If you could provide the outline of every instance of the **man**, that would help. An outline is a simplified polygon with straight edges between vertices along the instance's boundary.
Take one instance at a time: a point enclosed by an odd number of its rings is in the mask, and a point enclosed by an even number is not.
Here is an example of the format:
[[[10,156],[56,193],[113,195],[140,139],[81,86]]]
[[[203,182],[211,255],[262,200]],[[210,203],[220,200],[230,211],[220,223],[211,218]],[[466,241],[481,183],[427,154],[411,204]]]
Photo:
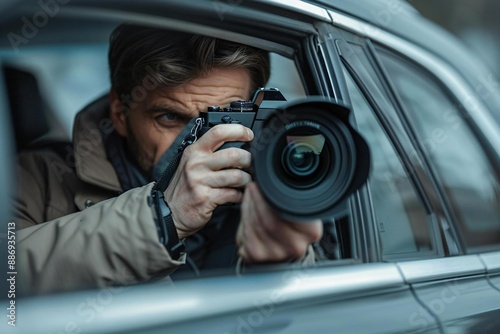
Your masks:
[[[21,229],[18,233],[19,284],[25,293],[45,293],[68,290],[148,281],[170,275],[178,268],[213,268],[234,265],[238,256],[246,264],[300,260],[305,257],[309,245],[320,238],[323,229],[320,221],[303,224],[284,221],[267,205],[247,171],[251,163],[251,153],[239,148],[218,149],[224,142],[253,140],[252,130],[236,124],[215,126],[186,149],[167,189],[159,189],[155,182],[165,169],[185,132],[189,130],[188,122],[209,106],[215,105],[224,106],[235,100],[248,100],[255,89],[266,84],[269,74],[269,56],[263,51],[235,43],[210,38],[130,25],[122,25],[113,32],[110,42],[109,58],[111,81],[110,101],[98,100],[77,115],[74,128],[73,149],[62,154],[52,149],[22,153],[19,158],[20,187],[16,202],[17,222]],[[188,257],[184,253],[178,240],[186,240]],[[233,206],[221,206],[229,203],[241,203],[241,211]],[[67,166],[74,159],[74,169]]]

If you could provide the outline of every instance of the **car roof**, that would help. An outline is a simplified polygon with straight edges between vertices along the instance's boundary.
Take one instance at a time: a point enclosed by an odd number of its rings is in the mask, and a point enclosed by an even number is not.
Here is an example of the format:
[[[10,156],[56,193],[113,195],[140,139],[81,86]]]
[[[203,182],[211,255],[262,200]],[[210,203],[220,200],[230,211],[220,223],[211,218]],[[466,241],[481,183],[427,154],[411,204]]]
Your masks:
[[[500,105],[500,94],[498,94],[498,82],[473,51],[468,49],[449,33],[423,17],[408,1],[398,0],[310,0],[306,1],[296,0],[251,0],[245,1],[228,2],[226,7],[221,8],[225,16],[239,15],[247,9],[251,12],[266,15],[270,13],[293,19],[318,19],[331,22],[334,13],[355,19],[381,31],[396,36],[421,48],[438,57],[454,68],[477,91],[492,92],[487,101],[483,100],[490,110],[494,110],[496,119],[500,121],[500,114],[497,110]],[[189,13],[194,16],[209,11],[216,20],[222,19],[216,15],[217,9],[212,0],[185,1],[181,0],[144,0],[140,2],[123,0],[119,2],[107,0],[93,1],[72,0],[67,6],[79,11],[86,6],[104,9],[95,16],[102,17],[106,15],[116,18],[116,13],[111,15],[113,8],[119,12],[124,9],[146,14],[173,15],[164,9],[171,5],[176,8],[175,13]],[[41,31],[31,45],[36,45],[38,40],[42,43],[46,35],[48,43],[58,38],[69,40],[74,43],[91,40],[106,43],[110,32],[117,23],[96,20],[93,25],[85,24],[85,30],[76,17],[62,18],[56,17]],[[0,8],[0,25],[3,31],[17,31],[23,25],[19,18],[23,16],[22,9],[30,8],[30,13],[35,9],[41,10],[32,1],[20,0],[8,0]],[[10,46],[6,37],[0,43],[0,48]],[[84,29],[85,34],[80,33]]]
[[[459,46],[451,35],[447,33],[420,15],[417,10],[405,1],[399,0],[312,0],[308,1],[294,0],[290,1],[276,0],[254,0],[247,3],[240,3],[242,7],[247,6],[264,5],[279,8],[284,15],[283,7],[289,12],[295,12],[312,16],[312,11],[305,11],[301,10],[304,4],[308,4],[342,13],[380,28],[428,49],[434,53],[444,55],[443,50],[459,51]],[[167,6],[181,6],[188,8],[214,11],[213,0],[200,0],[189,2],[178,0],[166,0],[162,1],[142,0],[139,5],[134,1],[122,1],[116,8],[123,7],[128,2],[136,8],[142,7],[147,8],[146,12],[155,7],[159,8]],[[7,19],[4,11],[15,12],[22,11],[22,7],[31,7],[31,11],[38,8],[31,1],[21,0],[11,0],[4,2],[0,10],[4,10],[3,18]],[[77,7],[88,5],[105,8],[114,8],[117,2],[104,0],[96,2],[75,0],[68,5]],[[15,28],[23,23],[15,20]],[[51,30],[50,24],[41,28]],[[74,36],[77,40],[81,36]],[[231,14],[228,8],[227,15]],[[12,11],[13,7],[18,10]]]
[[[268,8],[277,8],[276,13],[286,14],[285,7],[288,13],[295,12],[312,16],[312,10],[301,10],[304,4],[308,4],[342,13],[375,26],[421,46],[439,55],[445,56],[444,50],[456,52],[463,51],[453,38],[447,33],[421,16],[418,11],[405,1],[399,0],[312,0],[307,2],[299,0],[286,1],[280,0],[256,0],[238,4],[242,7],[264,5]],[[121,1],[119,5],[113,1],[102,0],[97,2],[75,0],[68,5],[80,8],[89,5],[98,8],[125,8],[123,4],[130,3],[135,8],[147,8],[144,12],[150,12],[150,9],[155,7],[159,8],[171,5],[193,9],[194,16],[196,10],[215,11],[212,0],[200,0],[189,2],[178,0],[166,0],[162,1],[142,0],[139,5],[134,1]],[[9,21],[5,11],[12,13],[21,13],[18,17],[21,18],[22,9],[30,7],[30,11],[40,9],[30,1],[22,0],[10,0],[3,3],[1,10],[3,9],[2,21]],[[14,18],[12,26],[5,26],[15,31],[22,23]],[[49,23],[43,30],[56,30],[56,27],[52,28]],[[81,33],[73,37],[77,39],[83,38]],[[64,36],[64,31],[59,31],[60,36]],[[225,14],[230,15],[231,13],[228,8]],[[10,15],[11,19],[16,16]],[[4,43],[9,42],[4,39]]]
[[[400,0],[316,0],[311,2],[320,6],[324,6],[332,10],[349,15],[414,43],[444,58],[448,58],[449,52],[458,53],[465,51],[461,43],[457,43],[457,39],[440,27],[425,18],[413,7],[408,2]]]
[[[500,105],[500,86],[492,71],[488,69],[475,51],[469,49],[454,36],[450,33],[421,15],[409,2],[401,0],[309,0],[310,3],[324,7],[332,13],[341,13],[352,17],[418,46],[439,58],[449,65],[467,81],[472,88],[470,93],[477,95],[493,114],[496,120],[500,122],[500,113],[498,109]],[[380,40],[384,40],[375,29],[367,29],[374,36]]]

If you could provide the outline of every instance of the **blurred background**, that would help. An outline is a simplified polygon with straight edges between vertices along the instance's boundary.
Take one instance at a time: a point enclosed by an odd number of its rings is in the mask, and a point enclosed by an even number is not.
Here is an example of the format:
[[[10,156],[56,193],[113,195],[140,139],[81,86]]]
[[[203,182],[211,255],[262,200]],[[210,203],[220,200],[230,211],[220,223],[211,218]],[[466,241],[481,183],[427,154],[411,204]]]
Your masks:
[[[494,73],[497,78],[500,77],[500,21],[499,17],[500,11],[500,1],[494,0],[406,0],[413,6],[424,16],[438,24],[455,35],[460,39],[474,52],[479,56]]]

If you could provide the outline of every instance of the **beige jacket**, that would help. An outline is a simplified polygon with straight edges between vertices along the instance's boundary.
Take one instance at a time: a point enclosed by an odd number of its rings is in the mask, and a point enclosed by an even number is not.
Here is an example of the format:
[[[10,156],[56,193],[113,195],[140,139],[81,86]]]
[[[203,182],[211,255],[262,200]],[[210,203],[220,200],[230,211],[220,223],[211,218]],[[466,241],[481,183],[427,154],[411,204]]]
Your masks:
[[[106,99],[100,99],[79,113],[76,117],[73,136],[73,145],[68,145],[61,154],[49,149],[24,152],[18,156],[18,191],[14,205],[17,227],[17,282],[20,292],[27,295],[51,293],[88,288],[100,288],[112,285],[126,285],[166,277],[186,261],[186,254],[174,261],[159,240],[155,223],[155,216],[150,195],[153,183],[121,193],[121,187],[114,168],[108,159],[102,139],[104,134],[113,129],[111,121],[106,115],[108,103]],[[314,252],[311,246],[301,263],[308,265],[314,263]]]
[[[120,184],[112,164],[108,161],[102,139],[105,132],[112,130],[112,123],[105,115],[107,100],[101,99],[78,114],[75,121],[73,146],[69,145],[65,148],[65,157],[51,150],[28,151],[18,156],[18,190],[14,205],[16,223],[18,227],[17,237],[18,287],[23,294],[40,294],[87,288],[93,288],[147,281],[155,278],[167,276],[185,261],[185,254],[177,261],[172,260],[165,248],[159,241],[155,223],[155,214],[149,198],[153,184],[131,190],[122,194]]]

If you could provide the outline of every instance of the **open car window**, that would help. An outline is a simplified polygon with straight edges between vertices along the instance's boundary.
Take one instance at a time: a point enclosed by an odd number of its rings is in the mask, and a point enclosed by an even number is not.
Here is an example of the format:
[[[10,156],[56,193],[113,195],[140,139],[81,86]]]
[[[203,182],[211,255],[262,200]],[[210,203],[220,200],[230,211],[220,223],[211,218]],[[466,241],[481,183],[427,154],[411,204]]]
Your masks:
[[[74,118],[77,112],[95,99],[109,92],[110,85],[107,58],[108,44],[67,43],[58,45],[36,45],[32,47],[28,46],[14,50],[10,48],[0,49],[0,57],[5,65],[30,73],[37,81],[41,96],[49,113],[58,121],[67,139],[71,137]],[[294,61],[278,54],[270,53],[271,74],[267,87],[277,87],[289,101],[307,96]]]

